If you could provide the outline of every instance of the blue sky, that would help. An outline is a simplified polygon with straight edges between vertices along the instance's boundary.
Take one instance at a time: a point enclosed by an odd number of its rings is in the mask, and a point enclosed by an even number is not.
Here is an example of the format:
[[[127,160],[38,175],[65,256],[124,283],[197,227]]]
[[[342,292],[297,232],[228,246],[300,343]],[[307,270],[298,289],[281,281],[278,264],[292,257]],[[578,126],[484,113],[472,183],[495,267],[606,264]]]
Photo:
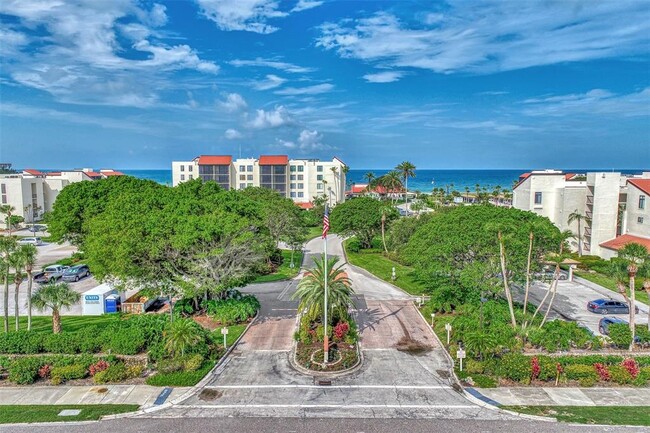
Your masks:
[[[293,157],[340,157],[353,168],[382,168],[409,159],[419,168],[647,168],[650,164],[650,3],[642,1],[426,1],[206,0],[147,1],[125,0],[3,0],[0,4],[0,92],[0,159],[21,167],[65,167],[169,168],[172,161],[209,153],[251,156],[270,153],[287,153]]]

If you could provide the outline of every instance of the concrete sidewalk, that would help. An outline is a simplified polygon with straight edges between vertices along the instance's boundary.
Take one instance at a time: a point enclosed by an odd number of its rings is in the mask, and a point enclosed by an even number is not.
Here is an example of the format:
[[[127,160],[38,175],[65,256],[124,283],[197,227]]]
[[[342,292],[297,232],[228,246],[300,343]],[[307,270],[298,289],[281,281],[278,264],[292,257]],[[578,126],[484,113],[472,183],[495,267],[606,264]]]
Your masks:
[[[502,387],[500,388],[467,388],[468,392],[486,402],[497,406],[506,405],[537,406],[650,406],[650,388],[567,388],[545,387],[541,388],[533,387]]]
[[[146,385],[98,385],[96,386],[47,386],[25,387],[0,387],[0,404],[5,405],[65,405],[92,404],[138,404],[143,408],[152,407],[165,388]],[[184,394],[191,387],[170,388],[171,392],[166,391],[161,398],[166,396],[165,400],[169,401]],[[158,404],[162,404],[159,400]]]

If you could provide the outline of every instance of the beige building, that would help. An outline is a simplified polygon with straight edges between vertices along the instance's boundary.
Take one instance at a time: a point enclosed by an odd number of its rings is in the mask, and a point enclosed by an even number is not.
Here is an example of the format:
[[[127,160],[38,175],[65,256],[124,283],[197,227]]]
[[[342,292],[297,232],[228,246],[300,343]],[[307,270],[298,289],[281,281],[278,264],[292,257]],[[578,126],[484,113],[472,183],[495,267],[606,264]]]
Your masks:
[[[636,242],[645,245],[650,252],[650,208],[647,202],[650,191],[650,172],[644,172],[640,175],[626,176],[616,172],[592,172],[581,175],[554,170],[541,170],[523,174],[513,190],[513,207],[530,211],[549,218],[558,228],[578,234],[578,222],[568,223],[569,215],[576,211],[588,218],[581,226],[584,253],[610,258],[616,255],[618,249],[627,243]],[[573,240],[572,245],[577,249],[577,240]]]
[[[244,158],[234,159],[230,156],[218,155],[201,155],[189,161],[172,161],[172,174],[173,186],[192,179],[213,180],[226,189],[244,189],[248,187],[262,187],[275,190],[304,207],[309,207],[314,197],[325,196],[332,206],[345,200],[345,191],[347,166],[339,159],[335,157],[330,161],[321,161],[317,159],[291,159],[286,155],[263,155],[258,158]]]
[[[39,220],[45,212],[52,211],[52,206],[59,192],[66,186],[71,183],[87,180],[94,180],[122,174],[121,172],[109,169],[104,169],[96,172],[88,168],[84,169],[47,173],[32,169],[26,169],[18,173],[0,174],[0,204],[8,204],[15,208],[15,214],[23,217],[27,223]]]

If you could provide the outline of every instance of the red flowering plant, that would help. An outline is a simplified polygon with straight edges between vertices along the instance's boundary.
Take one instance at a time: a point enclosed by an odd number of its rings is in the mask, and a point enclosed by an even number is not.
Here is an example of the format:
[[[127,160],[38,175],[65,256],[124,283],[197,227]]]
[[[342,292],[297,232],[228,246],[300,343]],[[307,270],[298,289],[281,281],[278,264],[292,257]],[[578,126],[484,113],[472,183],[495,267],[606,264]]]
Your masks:
[[[39,377],[44,378],[45,378],[49,377],[51,370],[51,365],[47,364],[46,364],[39,368],[38,373]]]
[[[346,322],[340,322],[334,327],[333,331],[335,339],[339,341],[343,340],[343,339],[347,334],[349,330],[349,324]]]
[[[640,371],[639,367],[635,359],[631,358],[626,358],[621,364],[635,380],[636,376],[637,377]]]
[[[534,356],[531,360],[531,380],[534,380],[538,378],[541,371],[541,369],[538,358]]]
[[[601,363],[594,363],[594,368],[598,374],[601,381],[608,381],[612,378],[611,377],[609,370],[607,366]]]
[[[104,360],[100,360],[94,364],[90,365],[89,370],[89,372],[90,376],[94,376],[97,373],[105,370],[109,367],[109,363]]]

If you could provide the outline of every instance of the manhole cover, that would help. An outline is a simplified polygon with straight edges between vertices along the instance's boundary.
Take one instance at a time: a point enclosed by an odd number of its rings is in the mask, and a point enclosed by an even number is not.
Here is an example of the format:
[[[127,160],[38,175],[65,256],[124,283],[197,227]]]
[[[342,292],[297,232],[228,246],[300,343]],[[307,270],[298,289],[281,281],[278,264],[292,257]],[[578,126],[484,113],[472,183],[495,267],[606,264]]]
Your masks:
[[[199,395],[199,399],[203,401],[211,401],[220,398],[223,394],[222,392],[214,389],[203,389]]]

